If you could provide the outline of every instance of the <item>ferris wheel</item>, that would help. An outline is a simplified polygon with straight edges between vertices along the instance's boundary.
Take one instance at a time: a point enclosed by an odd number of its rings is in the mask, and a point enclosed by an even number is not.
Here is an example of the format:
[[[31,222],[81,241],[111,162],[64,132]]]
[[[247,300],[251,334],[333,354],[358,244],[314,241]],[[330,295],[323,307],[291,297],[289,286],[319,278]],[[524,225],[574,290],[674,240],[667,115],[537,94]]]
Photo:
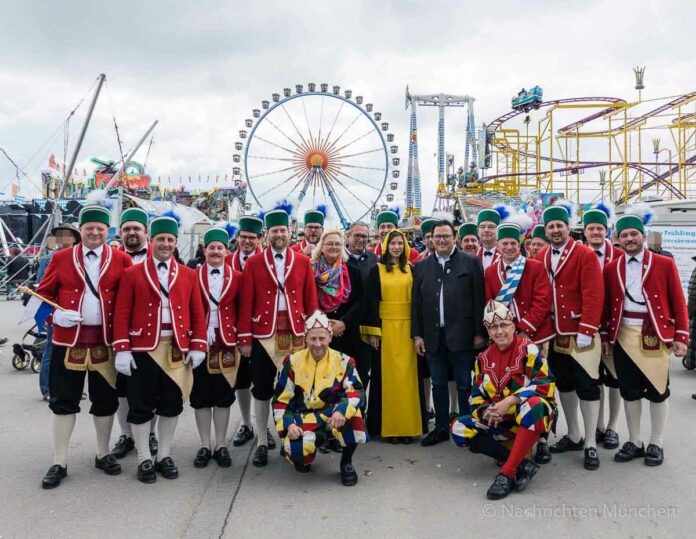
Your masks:
[[[263,211],[270,209],[281,199],[293,200],[299,212],[325,204],[345,229],[352,222],[363,219],[371,213],[380,201],[394,199],[394,194],[384,192],[398,190],[399,165],[398,150],[387,122],[382,120],[382,113],[374,111],[373,103],[365,103],[362,96],[352,96],[352,91],[347,89],[342,94],[339,86],[309,83],[306,92],[301,84],[296,85],[294,94],[291,88],[285,88],[282,94],[274,93],[271,101],[263,100],[260,109],[253,109],[252,118],[245,120],[245,129],[239,131],[240,140],[235,145],[234,163],[243,163],[243,172],[236,166],[233,171],[236,175],[244,175],[253,199]]]

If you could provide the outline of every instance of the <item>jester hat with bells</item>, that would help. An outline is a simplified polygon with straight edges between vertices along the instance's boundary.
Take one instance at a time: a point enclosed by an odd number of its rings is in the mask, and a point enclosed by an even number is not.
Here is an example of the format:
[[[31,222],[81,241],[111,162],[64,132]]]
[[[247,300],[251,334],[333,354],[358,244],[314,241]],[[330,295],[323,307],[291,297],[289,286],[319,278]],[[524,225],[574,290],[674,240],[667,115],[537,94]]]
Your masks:
[[[329,321],[328,317],[320,310],[315,310],[305,321],[304,331],[305,337],[311,329],[324,329],[328,331],[330,335],[333,335],[332,328]]]
[[[489,329],[492,325],[502,321],[514,321],[511,312],[504,304],[491,299],[487,304],[484,309],[483,322],[485,327]]]

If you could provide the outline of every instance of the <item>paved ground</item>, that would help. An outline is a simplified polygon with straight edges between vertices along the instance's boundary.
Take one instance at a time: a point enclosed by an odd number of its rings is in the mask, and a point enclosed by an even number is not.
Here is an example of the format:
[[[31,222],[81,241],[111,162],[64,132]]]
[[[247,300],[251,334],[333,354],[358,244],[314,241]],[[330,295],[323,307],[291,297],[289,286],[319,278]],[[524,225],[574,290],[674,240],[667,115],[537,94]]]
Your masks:
[[[143,486],[135,480],[135,456],[123,459],[124,472],[118,477],[107,477],[93,468],[94,442],[91,422],[87,413],[80,414],[70,448],[68,478],[57,491],[42,491],[39,481],[51,463],[51,415],[39,396],[37,374],[12,369],[10,344],[17,341],[24,329],[15,325],[20,308],[16,302],[0,303],[0,334],[11,337],[0,356],[0,539],[13,538],[207,537],[244,538],[329,536],[340,537],[438,537],[446,534],[496,537],[534,533],[558,537],[690,537],[696,521],[693,509],[696,473],[693,466],[696,405],[690,394],[696,390],[696,376],[673,361],[671,410],[666,436],[666,464],[659,468],[646,468],[642,463],[616,464],[610,451],[600,450],[601,468],[596,472],[584,472],[578,455],[557,457],[543,468],[526,492],[496,503],[486,502],[485,492],[497,472],[491,461],[444,443],[428,450],[417,445],[395,446],[375,442],[359,449],[354,460],[361,477],[357,487],[343,488],[338,481],[338,457],[320,455],[311,474],[299,475],[275,454],[267,468],[259,470],[251,465],[251,448],[232,449],[233,467],[223,471],[213,464],[205,470],[196,470],[191,463],[198,445],[193,415],[188,408],[181,418],[172,453],[181,471],[180,479]],[[627,435],[623,413],[618,432]],[[235,408],[230,432],[240,420]],[[648,428],[648,417],[644,415],[644,433]]]

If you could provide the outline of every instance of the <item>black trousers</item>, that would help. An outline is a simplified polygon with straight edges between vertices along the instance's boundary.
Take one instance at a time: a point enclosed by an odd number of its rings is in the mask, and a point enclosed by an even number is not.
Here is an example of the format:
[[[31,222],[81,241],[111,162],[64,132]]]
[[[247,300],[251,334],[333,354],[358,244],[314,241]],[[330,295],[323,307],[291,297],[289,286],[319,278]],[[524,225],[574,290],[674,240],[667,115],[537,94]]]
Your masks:
[[[600,382],[599,378],[593,379],[577,361],[570,355],[560,353],[554,350],[552,341],[549,347],[549,354],[548,361],[551,371],[555,377],[557,389],[562,392],[570,392],[575,391],[579,399],[589,401],[598,401],[600,398]]]
[[[82,371],[67,369],[64,361],[67,348],[63,346],[54,345],[51,359],[49,375],[49,390],[50,396],[49,407],[54,414],[61,415],[80,413],[80,404],[84,388],[85,375],[89,377],[88,391],[91,404],[89,413],[96,416],[109,416],[114,414],[118,407],[117,391],[96,371]]]
[[[235,389],[231,387],[225,377],[221,373],[212,374],[208,372],[206,362],[205,362],[193,370],[193,376],[194,380],[190,400],[191,407],[195,409],[217,407],[229,407],[235,402]]]
[[[121,373],[117,373],[116,386],[117,395],[119,398],[123,397],[123,398],[127,397],[127,383],[128,377]]]
[[[625,401],[634,401],[644,398],[651,402],[658,403],[665,401],[670,395],[669,383],[669,379],[664,393],[659,393],[645,375],[617,342],[614,347],[614,359],[618,378],[620,393],[622,397]]]
[[[251,373],[251,369],[250,358],[240,355],[240,362],[239,367],[237,373],[236,383],[234,389],[249,389],[252,384]]]
[[[600,381],[605,387],[614,388],[619,388],[619,383],[618,379],[614,377],[602,360],[599,368],[600,377]]]
[[[155,414],[167,417],[177,417],[183,410],[183,396],[180,388],[159,366],[146,352],[132,352],[137,368],[133,370],[127,384],[127,396],[129,407],[127,422],[134,424],[141,424],[151,421]]]
[[[250,361],[251,380],[253,386],[251,390],[252,396],[258,400],[270,400],[273,396],[278,370],[269,355],[257,339],[253,339],[252,344],[252,349]]]

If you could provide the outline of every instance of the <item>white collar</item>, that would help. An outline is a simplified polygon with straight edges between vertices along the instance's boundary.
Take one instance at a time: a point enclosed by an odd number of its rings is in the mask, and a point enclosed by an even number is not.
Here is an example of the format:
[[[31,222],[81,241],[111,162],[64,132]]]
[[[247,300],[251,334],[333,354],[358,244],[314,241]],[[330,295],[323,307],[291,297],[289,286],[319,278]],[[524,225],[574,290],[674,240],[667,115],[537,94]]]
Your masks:
[[[212,275],[212,270],[216,269],[219,270],[221,277],[224,273],[224,261],[218,268],[207,263],[206,263],[208,270],[208,276]]]
[[[606,252],[606,241],[603,241],[600,247],[589,246],[593,251],[601,253],[602,256],[605,256]]]
[[[559,251],[559,254],[563,252],[566,248],[569,242],[569,240],[567,240],[562,246],[558,247],[556,247],[551,244],[550,245],[550,246],[552,250],[552,255],[554,255],[553,251],[555,250]]]
[[[168,272],[171,266],[171,264],[172,258],[166,261],[162,261],[158,259],[154,256],[153,259],[155,266],[156,270],[159,271],[159,267],[158,267],[160,263],[164,263],[166,266],[167,272]]]
[[[495,253],[497,249],[497,245],[494,244],[492,248],[488,249],[481,245],[482,253],[490,252],[491,253]]]
[[[438,263],[439,262],[447,262],[455,251],[456,250],[456,246],[452,248],[452,249],[446,258],[441,256],[435,251],[432,252],[437,256]]]
[[[629,255],[627,252],[625,255],[626,265],[628,265],[628,263],[631,258],[635,258],[639,263],[641,265],[642,265],[644,258],[645,252],[645,248],[643,248],[638,254],[634,255]]]
[[[87,248],[84,244],[82,244],[82,248],[83,258],[86,257],[87,253],[90,252],[94,252],[97,256],[99,258],[102,256],[103,252],[104,245],[100,245],[99,247],[92,249]]]
[[[278,260],[274,257],[278,254],[280,254],[284,260],[286,258],[287,250],[287,248],[284,249],[280,252],[275,251],[272,247],[271,249],[272,257],[274,260]]]

